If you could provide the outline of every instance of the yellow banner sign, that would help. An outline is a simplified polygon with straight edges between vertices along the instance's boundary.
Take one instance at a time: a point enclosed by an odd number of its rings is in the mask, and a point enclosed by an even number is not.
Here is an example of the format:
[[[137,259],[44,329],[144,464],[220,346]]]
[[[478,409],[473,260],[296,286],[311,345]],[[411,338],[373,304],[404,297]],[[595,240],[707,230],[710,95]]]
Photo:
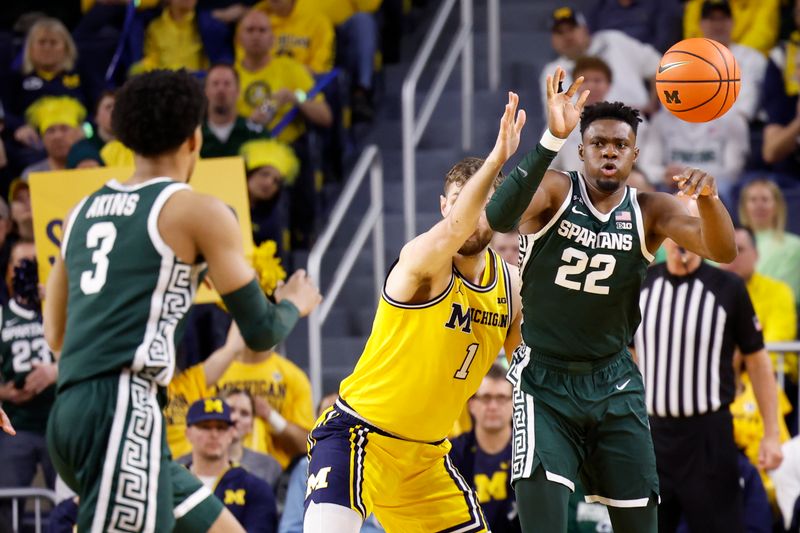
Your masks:
[[[98,189],[106,182],[114,178],[123,183],[132,173],[134,169],[123,167],[103,167],[97,168],[33,173],[29,175],[35,239],[40,280],[44,283],[59,251],[63,232],[64,217],[81,199]],[[238,157],[199,160],[190,182],[193,190],[217,197],[234,210],[238,220],[246,256],[251,259],[253,251],[252,232],[243,160]],[[198,292],[197,303],[205,303],[219,301],[218,294],[203,285]]]

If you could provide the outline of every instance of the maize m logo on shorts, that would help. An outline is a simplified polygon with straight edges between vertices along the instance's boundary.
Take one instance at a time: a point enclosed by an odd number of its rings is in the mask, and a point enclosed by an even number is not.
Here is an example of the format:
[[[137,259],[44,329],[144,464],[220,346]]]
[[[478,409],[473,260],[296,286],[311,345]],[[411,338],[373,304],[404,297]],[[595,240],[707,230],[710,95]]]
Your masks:
[[[307,486],[306,498],[313,492],[318,489],[328,488],[328,483],[327,478],[333,467],[324,467],[319,470],[317,474],[310,474],[308,479]]]

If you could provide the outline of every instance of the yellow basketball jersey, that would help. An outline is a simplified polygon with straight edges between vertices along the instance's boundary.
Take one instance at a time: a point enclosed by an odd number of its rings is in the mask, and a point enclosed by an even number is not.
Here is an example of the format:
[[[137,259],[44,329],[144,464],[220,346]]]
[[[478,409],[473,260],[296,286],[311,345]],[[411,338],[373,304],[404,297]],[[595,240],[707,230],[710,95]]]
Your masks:
[[[486,250],[486,266],[480,287],[463,278],[455,267],[448,287],[442,294],[427,303],[412,305],[393,301],[384,291],[377,310],[371,334],[353,373],[341,383],[340,395],[348,405],[367,421],[384,430],[407,439],[428,442],[439,441],[447,436],[469,397],[474,394],[503,345],[512,317],[509,274],[505,263],[494,251]]]

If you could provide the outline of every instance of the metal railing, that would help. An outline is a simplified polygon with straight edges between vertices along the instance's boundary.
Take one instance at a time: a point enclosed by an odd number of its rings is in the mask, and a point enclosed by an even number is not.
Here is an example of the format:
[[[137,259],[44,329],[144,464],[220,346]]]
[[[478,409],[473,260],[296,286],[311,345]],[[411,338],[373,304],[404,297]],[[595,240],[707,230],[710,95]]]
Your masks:
[[[12,512],[12,531],[16,533],[21,530],[20,525],[21,519],[20,500],[24,500],[28,498],[34,498],[35,529],[36,533],[42,533],[42,516],[41,499],[49,500],[54,508],[56,504],[56,495],[54,491],[48,489],[38,488],[6,488],[0,489],[0,500],[12,500],[11,504]]]
[[[461,99],[462,147],[465,152],[471,148],[472,138],[472,119],[474,84],[473,29],[473,11],[472,0],[445,0],[437,12],[433,23],[403,83],[402,90],[402,144],[405,238],[410,241],[416,234],[415,220],[416,214],[415,194],[416,190],[416,175],[415,158],[416,148],[439,100],[449,77],[455,67],[456,60],[461,57]],[[434,48],[457,1],[460,5],[460,26],[434,79],[433,83],[420,108],[419,116],[416,115],[415,100],[417,85],[424,68],[428,63]]]
[[[405,238],[410,241],[416,234],[416,172],[415,161],[416,149],[459,56],[461,57],[461,90],[462,150],[467,151],[471,149],[473,124],[472,117],[474,86],[473,5],[471,0],[445,0],[438,10],[433,23],[403,83],[402,92],[402,132]],[[434,48],[457,1],[460,3],[460,27],[444,57],[444,61],[435,78],[432,85],[421,106],[419,116],[416,116],[415,101],[416,91],[420,76],[427,65]],[[500,0],[487,0],[487,52],[488,84],[490,91],[496,91],[500,83]]]
[[[385,272],[383,212],[383,163],[377,146],[371,144],[362,153],[334,207],[324,231],[309,254],[308,263],[308,274],[317,284],[321,284],[321,272],[322,260],[343,220],[358,190],[366,175],[370,175],[370,203],[335,272],[330,287],[325,291],[323,303],[309,315],[309,372],[315,403],[320,400],[322,393],[322,350],[321,346],[322,326],[327,318],[340,291],[370,233],[372,233],[374,278],[376,295],[380,293]]]

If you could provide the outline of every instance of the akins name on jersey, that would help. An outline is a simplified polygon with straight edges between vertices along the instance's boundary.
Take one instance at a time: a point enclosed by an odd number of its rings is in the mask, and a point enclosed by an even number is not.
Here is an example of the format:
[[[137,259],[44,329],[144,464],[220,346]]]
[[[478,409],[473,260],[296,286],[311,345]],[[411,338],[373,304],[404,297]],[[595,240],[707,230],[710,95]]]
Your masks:
[[[459,328],[466,333],[471,333],[471,328],[473,324],[482,325],[486,325],[504,328],[508,328],[508,315],[469,307],[465,311],[459,303],[453,301],[451,313],[449,319],[445,325],[446,328],[451,329]]]
[[[140,196],[136,193],[118,192],[120,193],[104,194],[95,197],[85,216],[87,219],[100,217],[113,216],[130,216],[135,212]]]
[[[629,251],[633,248],[633,238],[631,234],[626,234],[603,232],[598,233],[574,223],[564,218],[560,224],[558,230],[558,234],[563,237],[570,239],[589,248],[597,249],[596,248],[616,250]]]

